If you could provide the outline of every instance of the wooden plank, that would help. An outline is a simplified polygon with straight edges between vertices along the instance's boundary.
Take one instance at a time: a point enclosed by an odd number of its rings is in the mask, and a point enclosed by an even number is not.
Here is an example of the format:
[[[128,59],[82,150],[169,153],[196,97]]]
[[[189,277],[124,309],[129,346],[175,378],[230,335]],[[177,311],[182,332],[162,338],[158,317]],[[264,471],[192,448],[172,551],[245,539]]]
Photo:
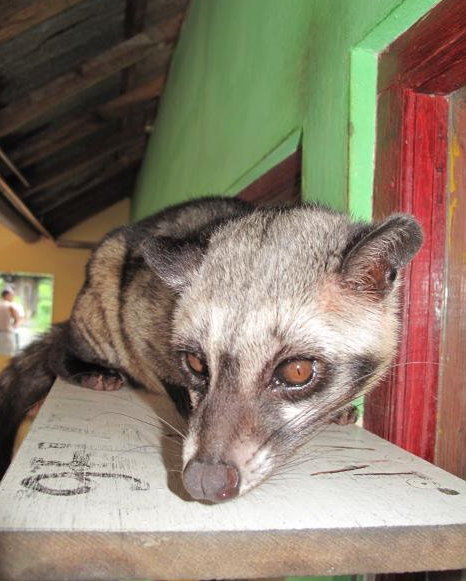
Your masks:
[[[24,219],[21,214],[2,197],[0,197],[0,223],[2,224],[16,234],[23,240],[28,243],[32,243],[38,241],[41,235],[31,226],[30,222]]]
[[[143,146],[146,139],[146,135],[122,134],[118,134],[106,138],[97,142],[83,154],[68,162],[66,166],[58,169],[55,168],[44,175],[37,178],[38,183],[24,194],[24,199],[33,201],[38,193],[52,188],[75,179],[86,172],[97,164],[114,154],[132,146]]]
[[[16,149],[10,152],[10,157],[18,164],[22,167],[26,167],[49,156],[98,131],[104,127],[105,122],[92,114],[84,114],[62,125],[57,129],[41,133],[38,137],[30,139]]]
[[[466,47],[466,39],[464,27],[466,20],[466,3],[462,0],[443,0],[429,12],[428,16],[421,19],[390,45],[386,51],[380,55],[380,62],[378,80],[378,91],[381,92],[392,86],[404,86],[416,89],[429,82],[434,77],[459,60],[464,61],[464,51]],[[451,78],[447,76],[443,78],[444,93],[450,92],[463,84],[456,76]]]
[[[45,215],[79,198],[90,189],[94,189],[99,186],[106,183],[137,164],[141,161],[144,153],[144,142],[141,142],[137,147],[125,152],[122,158],[102,170],[98,171],[95,176],[91,177],[85,184],[75,188],[69,187],[66,192],[58,196],[55,193],[47,198],[47,203],[36,202],[37,212],[40,215]]]
[[[143,31],[147,5],[147,0],[126,0],[125,32],[127,37],[137,34]]]
[[[23,98],[35,89],[72,70],[82,62],[104,52],[123,40],[121,21],[124,9],[124,0],[100,0],[96,2],[86,0],[67,11],[37,26],[9,42],[0,46],[0,72],[8,81],[2,89],[2,103],[5,105]],[[11,5],[17,1],[7,0]]]
[[[0,191],[11,204],[26,220],[35,229],[48,238],[52,238],[51,234],[48,231],[24,203],[3,178],[0,176]]]
[[[24,186],[29,187],[30,185],[27,180],[21,172],[3,150],[4,149],[0,148],[0,159],[17,178],[22,182]]]
[[[54,236],[59,236],[77,224],[91,216],[109,207],[120,200],[131,197],[134,187],[137,175],[138,166],[128,168],[128,169],[114,178],[109,180],[105,183],[89,189],[82,193],[79,198],[73,199],[64,205],[54,209],[48,214],[44,216],[44,223],[48,225]]]
[[[107,120],[121,117],[127,114],[129,110],[154,99],[161,94],[165,81],[165,76],[161,75],[144,83],[125,93],[99,106],[93,111],[80,116],[56,129],[44,133],[35,138],[29,140],[9,153],[10,157],[23,168],[52,155],[84,138],[105,128],[108,124]]]
[[[2,21],[0,29],[0,43],[8,41],[16,36],[66,10],[82,1],[83,0],[36,0],[33,2],[22,2],[23,6],[18,6],[17,0],[11,3],[11,8],[2,13]]]
[[[98,244],[97,242],[87,241],[71,240],[61,239],[57,239],[56,242],[57,247],[62,248],[72,249],[76,249],[81,250],[81,249],[92,250],[96,248]]]
[[[407,169],[411,174],[408,181],[412,184],[412,192],[402,188],[402,194],[408,196],[401,206],[414,213],[421,223],[424,234],[424,244],[410,267],[410,293],[407,300],[411,312],[407,320],[408,345],[407,350],[408,356],[405,367],[406,397],[404,403],[399,402],[403,429],[402,446],[429,461],[433,461],[436,435],[436,418],[438,395],[439,349],[442,334],[444,285],[445,224],[447,163],[448,103],[444,97],[416,94],[415,99],[415,124],[412,134],[405,136],[412,150],[413,161]]]
[[[102,117],[107,118],[118,117],[127,113],[129,109],[156,98],[161,95],[166,79],[165,75],[161,75],[142,84],[124,93],[120,96],[99,107],[98,112]]]
[[[97,57],[82,64],[77,70],[61,76],[42,87],[31,92],[27,97],[0,110],[0,138],[19,129],[31,121],[44,115],[58,105],[73,97],[78,93],[95,85],[105,79],[139,61],[147,56],[150,50],[154,45],[153,41],[145,34],[139,34],[115,46]]]
[[[312,440],[303,451],[299,463],[289,467],[288,476],[228,503],[213,506],[184,500],[176,472],[180,450],[177,435],[156,417],[174,422],[174,412],[166,397],[126,388],[116,393],[101,393],[57,382],[0,487],[0,578],[7,580],[109,579],[122,578],[169,579],[188,578],[252,578],[283,575],[324,574],[451,569],[466,566],[466,483],[356,426],[331,426]]]
[[[400,342],[399,353],[391,374],[384,385],[369,396],[365,417],[365,427],[429,461],[434,457],[439,357],[442,317],[445,204],[445,189],[447,172],[446,147],[448,104],[444,97],[423,95],[407,90],[392,89],[381,95],[375,187],[375,215],[379,218],[382,212],[404,211],[413,213],[421,222],[425,239],[422,249],[405,274],[405,284],[403,298],[403,313],[404,327]]]
[[[185,10],[182,10],[172,16],[156,23],[145,27],[145,33],[159,46],[174,43],[178,37],[179,32],[185,15]]]
[[[301,146],[295,152],[256,180],[237,194],[239,198],[259,204],[273,204],[283,202],[296,202],[300,199],[301,193],[301,177],[302,155]]]
[[[445,282],[448,292],[445,298],[445,331],[442,338],[441,353],[442,371],[440,377],[437,434],[435,457],[436,464],[453,473],[466,479],[466,376],[463,371],[466,358],[466,343],[465,339],[466,317],[464,306],[466,302],[466,264],[464,259],[466,254],[466,231],[464,227],[464,218],[466,214],[466,88],[451,97],[451,118],[449,151],[450,163],[450,173],[446,242],[446,263]]]

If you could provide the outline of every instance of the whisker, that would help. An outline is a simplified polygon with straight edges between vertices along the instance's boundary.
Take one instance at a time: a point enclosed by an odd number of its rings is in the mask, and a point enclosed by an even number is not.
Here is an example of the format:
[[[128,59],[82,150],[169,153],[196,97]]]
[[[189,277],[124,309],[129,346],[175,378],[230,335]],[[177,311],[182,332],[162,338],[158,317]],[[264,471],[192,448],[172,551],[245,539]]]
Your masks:
[[[160,430],[162,428],[158,425],[147,421],[137,417],[126,414],[122,412],[112,412],[102,412],[92,417],[92,419],[106,415],[119,415],[139,422],[150,426]],[[176,428],[163,418],[157,415],[157,420],[159,420],[174,431],[183,439],[187,438],[181,431]]]

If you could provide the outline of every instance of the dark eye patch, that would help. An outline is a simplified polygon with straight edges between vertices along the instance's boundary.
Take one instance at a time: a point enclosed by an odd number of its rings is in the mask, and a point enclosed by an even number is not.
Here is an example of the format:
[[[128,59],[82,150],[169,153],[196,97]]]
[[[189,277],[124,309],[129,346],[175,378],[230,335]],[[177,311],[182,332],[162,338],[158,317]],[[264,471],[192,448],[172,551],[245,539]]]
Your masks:
[[[374,373],[383,365],[383,361],[379,358],[370,354],[360,356],[356,356],[349,361],[346,366],[352,384],[351,392],[356,396],[364,387],[371,378]]]

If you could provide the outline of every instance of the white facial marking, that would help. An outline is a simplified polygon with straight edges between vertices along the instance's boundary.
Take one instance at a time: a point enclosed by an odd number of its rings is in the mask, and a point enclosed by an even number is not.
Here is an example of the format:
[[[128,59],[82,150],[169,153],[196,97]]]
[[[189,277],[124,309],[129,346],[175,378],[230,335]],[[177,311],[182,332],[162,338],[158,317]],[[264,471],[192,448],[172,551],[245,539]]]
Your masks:
[[[280,413],[282,417],[284,423],[292,423],[294,428],[298,427],[300,423],[308,422],[309,416],[305,413],[309,411],[309,404],[306,402],[302,403],[290,403],[282,405],[280,409]]]
[[[197,444],[195,436],[191,431],[184,440],[183,447],[183,470],[189,461],[195,456],[197,449]]]

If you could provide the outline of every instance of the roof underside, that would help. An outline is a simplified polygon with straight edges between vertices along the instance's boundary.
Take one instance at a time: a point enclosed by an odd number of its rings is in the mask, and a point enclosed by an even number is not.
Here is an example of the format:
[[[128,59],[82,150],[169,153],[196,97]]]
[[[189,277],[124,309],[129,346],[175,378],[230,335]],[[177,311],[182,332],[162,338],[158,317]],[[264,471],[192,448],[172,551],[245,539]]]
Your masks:
[[[187,0],[14,0],[0,0],[0,195],[0,220],[30,242],[41,235],[55,238],[85,219],[131,194],[147,141],[151,131],[173,51],[186,10]]]

